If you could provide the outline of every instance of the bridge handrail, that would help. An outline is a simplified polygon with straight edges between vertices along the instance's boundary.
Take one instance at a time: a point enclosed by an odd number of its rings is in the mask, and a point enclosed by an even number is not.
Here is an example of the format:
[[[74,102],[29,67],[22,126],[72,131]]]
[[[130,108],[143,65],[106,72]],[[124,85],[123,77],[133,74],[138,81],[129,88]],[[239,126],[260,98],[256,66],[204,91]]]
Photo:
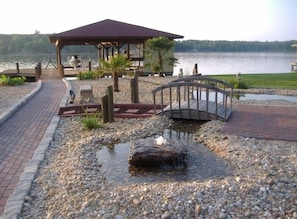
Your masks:
[[[190,81],[199,81],[201,83],[203,81],[207,82],[205,83],[212,85],[210,84],[215,83],[216,88],[217,87],[222,87],[218,85],[221,84],[225,90],[227,88],[231,89],[232,92],[234,87],[233,84],[229,83],[225,81],[209,77],[205,76],[197,75],[192,75],[190,76],[185,76],[181,78],[174,80],[169,83],[172,83]]]
[[[226,90],[228,89],[230,93],[229,96],[230,94],[231,108],[232,106],[233,92],[233,88],[234,88],[233,84],[229,83],[225,81],[213,78],[207,76],[195,75],[191,75],[189,76],[185,76],[181,78],[172,81],[169,83],[179,83],[187,81],[198,81],[198,83],[202,83],[200,82],[205,81],[207,85],[208,84],[215,87],[223,87],[224,90]],[[211,85],[214,83],[215,83],[215,85]]]
[[[201,83],[193,82],[180,82],[176,83],[170,82],[170,83],[163,85],[160,86],[152,90],[153,95],[154,94],[161,90],[172,87],[185,86],[197,86],[197,85],[202,88],[206,88],[218,91],[219,92],[228,94],[229,92],[225,90],[219,88],[212,85],[205,84]]]

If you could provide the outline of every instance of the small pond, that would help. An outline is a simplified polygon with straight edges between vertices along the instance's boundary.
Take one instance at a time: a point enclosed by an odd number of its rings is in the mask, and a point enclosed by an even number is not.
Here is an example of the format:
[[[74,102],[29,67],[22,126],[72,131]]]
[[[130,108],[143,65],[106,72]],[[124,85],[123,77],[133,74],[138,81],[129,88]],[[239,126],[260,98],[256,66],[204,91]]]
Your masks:
[[[165,129],[161,136],[170,141],[179,142],[187,147],[187,165],[172,167],[174,166],[163,166],[158,168],[148,167],[136,167],[128,163],[128,159],[130,155],[130,148],[131,142],[117,144],[112,147],[105,147],[97,152],[97,159],[102,165],[102,170],[105,174],[107,181],[116,184],[138,183],[166,181],[202,181],[217,178],[223,178],[233,173],[225,161],[220,158],[206,147],[202,144],[199,144],[193,140],[194,134],[200,127],[201,123],[194,121],[176,121],[171,129]]]

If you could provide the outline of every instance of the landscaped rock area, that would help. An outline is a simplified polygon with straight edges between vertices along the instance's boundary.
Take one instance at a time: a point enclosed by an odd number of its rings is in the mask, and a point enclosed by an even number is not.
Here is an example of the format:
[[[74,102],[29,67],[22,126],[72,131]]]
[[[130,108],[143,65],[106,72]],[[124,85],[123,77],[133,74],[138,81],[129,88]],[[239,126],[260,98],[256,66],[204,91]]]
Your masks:
[[[118,120],[114,123],[107,124],[105,128],[97,131],[87,132],[82,130],[77,119],[63,119],[56,133],[55,140],[34,183],[30,194],[26,199],[26,203],[23,209],[22,218],[128,218],[297,218],[297,179],[295,174],[297,167],[297,143],[293,142],[261,140],[221,134],[224,122],[214,121],[204,124],[195,136],[196,141],[202,142],[219,156],[227,161],[233,170],[233,175],[220,179],[200,181],[170,182],[162,182],[120,185],[111,184],[106,181],[104,173],[100,169],[100,161],[96,160],[96,152],[102,144],[110,142],[121,142],[158,135],[158,131],[170,125],[170,121],[162,117],[153,117],[149,119],[141,119]]]
[[[208,179],[203,181],[163,182],[138,183],[123,185],[116,185],[106,182],[105,173],[101,171],[100,160],[96,160],[96,152],[105,144],[123,142],[159,135],[161,130],[170,125],[170,121],[162,117],[153,117],[149,119],[118,119],[113,123],[109,123],[102,129],[89,132],[83,130],[78,119],[74,118],[62,119],[56,131],[54,140],[39,171],[28,195],[20,218],[116,218],[120,219],[129,218],[251,218],[297,218],[297,179],[296,175],[297,165],[297,142],[277,141],[242,137],[233,135],[224,135],[221,131],[225,123],[217,121],[205,123],[195,135],[195,140],[203,143],[228,163],[232,167],[233,175],[218,179]],[[286,105],[295,108],[297,104],[284,101],[238,101],[242,104]],[[117,94],[116,100],[125,102],[126,92]],[[124,89],[124,85],[120,83],[120,89]],[[144,94],[147,86],[142,86]]]

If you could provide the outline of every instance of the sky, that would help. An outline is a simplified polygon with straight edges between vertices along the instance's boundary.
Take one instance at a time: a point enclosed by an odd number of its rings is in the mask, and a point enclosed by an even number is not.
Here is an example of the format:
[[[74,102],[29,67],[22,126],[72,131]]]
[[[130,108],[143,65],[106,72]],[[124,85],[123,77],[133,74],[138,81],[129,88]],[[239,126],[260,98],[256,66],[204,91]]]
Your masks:
[[[194,39],[195,40],[220,40],[261,41],[278,41],[297,40],[297,0],[188,0],[178,1],[156,0],[143,1],[135,0],[114,0],[110,1],[92,0],[73,1],[55,0],[46,1],[26,0],[3,0],[1,3],[0,22],[0,34],[32,34],[38,31],[42,34],[50,34],[64,32],[75,28],[94,23],[107,19],[115,20],[184,36],[184,40]]]

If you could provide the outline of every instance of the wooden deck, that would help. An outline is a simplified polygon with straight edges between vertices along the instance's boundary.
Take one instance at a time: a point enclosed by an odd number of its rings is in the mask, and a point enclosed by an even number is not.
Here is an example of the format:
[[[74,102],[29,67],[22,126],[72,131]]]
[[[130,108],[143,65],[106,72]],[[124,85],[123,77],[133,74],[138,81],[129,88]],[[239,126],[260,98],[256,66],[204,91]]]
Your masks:
[[[39,80],[42,73],[41,64],[42,63],[38,63],[35,68],[26,69],[22,68],[19,68],[18,62],[15,69],[9,69],[2,72],[0,72],[0,75],[5,75],[8,77],[25,77],[27,82],[35,82]]]
[[[38,80],[38,77],[37,80],[36,80],[36,76],[35,69],[22,69],[18,72],[14,69],[8,69],[10,70],[6,70],[0,73],[1,74],[6,75],[8,77],[26,77],[27,81],[36,81]]]
[[[29,82],[35,82],[37,81],[44,76],[48,78],[52,78],[50,77],[57,78],[62,78],[58,69],[51,67],[53,68],[42,67],[40,63],[38,63],[35,68],[22,68],[21,65],[18,69],[18,64],[16,68],[4,70],[5,71],[0,72],[0,75],[5,75],[9,77],[26,77],[26,81]],[[82,70],[80,69],[75,70],[73,69],[74,68],[65,70],[65,74],[64,77],[75,77]]]

